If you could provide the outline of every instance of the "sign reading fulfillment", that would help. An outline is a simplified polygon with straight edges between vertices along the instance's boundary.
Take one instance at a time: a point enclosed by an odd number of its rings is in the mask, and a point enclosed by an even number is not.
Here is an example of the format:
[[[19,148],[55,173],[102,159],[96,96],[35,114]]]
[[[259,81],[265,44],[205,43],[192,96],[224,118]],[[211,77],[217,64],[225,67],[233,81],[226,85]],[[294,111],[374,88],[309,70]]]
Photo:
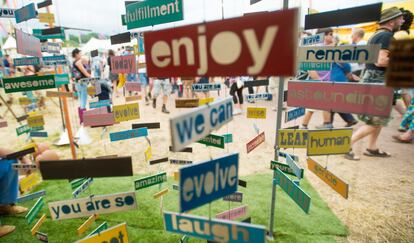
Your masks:
[[[340,129],[318,130],[308,130],[308,139],[307,154],[308,156],[317,155],[322,155],[345,154],[350,151],[351,147],[352,128],[348,129]]]
[[[180,212],[184,212],[193,209],[210,202],[227,195],[229,195],[237,191],[239,155],[237,154],[232,154],[227,156],[191,165],[181,167],[179,171],[180,203]]]
[[[184,19],[183,14],[183,0],[152,0],[150,1],[137,1],[136,3],[128,4],[126,8],[125,22],[128,30],[147,26],[151,26],[159,24],[172,22],[179,21]]]
[[[390,49],[390,58],[389,65],[386,72],[387,77],[386,80],[386,85],[392,87],[414,87],[414,72],[413,74],[414,66],[414,40],[412,39],[410,40],[403,40],[395,41],[391,42]]]
[[[75,218],[79,218],[92,215],[93,214],[104,214],[135,209],[137,208],[136,200],[135,196],[135,192],[124,192],[115,194],[94,196],[78,199],[69,200],[52,202],[48,204],[49,209],[52,220],[58,220]]]
[[[164,212],[164,226],[166,231],[174,233],[187,235],[189,236],[212,241],[234,243],[244,243],[248,242],[263,243],[265,242],[265,233],[266,231],[264,226],[238,222],[231,222],[226,220],[210,219],[204,217],[168,212]],[[202,224],[203,226],[203,231],[199,230]]]
[[[286,10],[264,13],[241,17],[210,22],[163,30],[144,33],[145,48],[148,53],[146,58],[148,77],[171,77],[178,73],[182,76],[192,77],[197,76],[241,76],[245,75],[252,76],[287,76],[294,75],[296,71],[297,25],[298,9],[290,9]]]
[[[317,162],[310,158],[308,158],[307,161],[308,165],[308,169],[314,173],[316,175],[323,181],[338,193],[346,199],[348,198],[348,184],[347,184],[335,175],[333,174],[325,168],[318,164]]]
[[[138,190],[142,189],[155,185],[160,184],[167,181],[167,176],[166,172],[164,172],[151,176],[146,177],[136,180],[135,181],[135,190]]]
[[[265,139],[265,134],[263,131],[262,133],[256,136],[256,137],[246,144],[247,153],[249,153],[256,148],[261,144],[264,143]]]
[[[125,56],[114,56],[110,58],[111,62],[110,64],[111,66],[111,73],[118,74],[123,74],[136,73],[136,64],[135,55],[129,55]]]
[[[41,50],[41,44],[39,39],[29,34],[23,32],[17,29],[15,29],[16,34],[17,48],[17,52],[20,54],[32,56],[42,57]]]
[[[391,110],[393,99],[393,89],[383,85],[371,84],[335,83],[327,82],[311,82],[289,81],[288,84],[288,98],[287,102],[288,106],[297,107],[301,107],[324,110],[338,112],[364,114],[376,116],[389,117]]]
[[[39,90],[46,89],[55,88],[55,82],[54,75],[47,75],[43,76],[26,76],[10,78],[3,78],[3,84],[5,92],[5,93],[9,93],[25,91]]]
[[[139,111],[139,104],[137,103],[131,103],[133,104],[129,104],[113,106],[113,113],[115,121],[115,122],[119,122],[131,120],[138,119],[140,118]]]
[[[213,131],[218,129],[233,119],[233,102],[231,97],[213,102],[208,106],[204,106],[182,114],[170,119],[171,137],[173,151],[179,151],[192,142],[197,141],[205,137]]]

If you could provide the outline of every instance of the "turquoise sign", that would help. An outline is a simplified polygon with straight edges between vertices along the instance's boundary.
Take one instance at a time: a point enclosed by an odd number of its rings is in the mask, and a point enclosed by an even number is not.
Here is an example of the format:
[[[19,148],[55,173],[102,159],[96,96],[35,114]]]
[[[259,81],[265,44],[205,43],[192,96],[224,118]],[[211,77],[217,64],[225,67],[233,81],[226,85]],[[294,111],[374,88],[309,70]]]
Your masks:
[[[317,71],[329,71],[331,68],[331,63],[325,63],[307,62],[301,62],[300,64],[300,68],[298,69],[305,71],[312,71],[310,70]]]
[[[15,14],[16,23],[20,23],[27,20],[36,18],[37,14],[34,3],[31,3],[19,9],[15,10],[14,14]]]
[[[89,105],[90,109],[95,108],[97,108],[105,106],[109,106],[111,105],[111,101],[109,100],[100,100],[102,101],[94,102],[90,102]]]
[[[13,59],[14,66],[18,66],[35,65],[39,65],[40,63],[40,61],[38,57],[27,57],[23,58],[17,58]]]
[[[64,30],[65,29],[61,28],[61,33],[57,34],[47,35],[42,35],[42,29],[33,29],[33,35],[39,39],[41,40],[54,39],[60,39],[65,40],[65,35]]]
[[[150,26],[182,20],[184,19],[183,14],[183,0],[152,0],[150,1],[143,1],[130,4],[126,5],[126,10],[125,21],[128,30],[141,27]]]
[[[69,75],[67,74],[55,74],[55,81],[56,87],[58,87],[62,85],[69,84]]]
[[[144,128],[142,128],[129,130],[118,132],[108,134],[110,135],[110,140],[111,142],[123,140],[140,137],[147,136],[148,136],[148,131],[146,127]]]
[[[286,156],[286,162],[292,170],[296,176],[297,177],[300,179],[304,178],[303,177],[303,170],[292,158],[288,153]]]

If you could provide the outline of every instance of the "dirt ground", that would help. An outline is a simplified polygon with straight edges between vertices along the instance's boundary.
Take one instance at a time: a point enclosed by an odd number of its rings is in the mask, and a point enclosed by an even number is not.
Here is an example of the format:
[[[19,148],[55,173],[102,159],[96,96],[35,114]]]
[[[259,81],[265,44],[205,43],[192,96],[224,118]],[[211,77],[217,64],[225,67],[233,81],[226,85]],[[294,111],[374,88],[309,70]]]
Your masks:
[[[319,156],[313,158],[323,165],[327,165],[330,171],[349,184],[349,199],[344,199],[311,172],[305,169],[305,176],[313,185],[334,212],[350,230],[348,242],[414,242],[414,186],[414,144],[400,144],[393,142],[391,136],[396,133],[401,117],[393,112],[394,118],[389,126],[383,130],[380,136],[380,147],[393,154],[391,158],[376,159],[363,156],[362,153],[366,147],[366,141],[359,142],[357,152],[362,155],[361,161],[356,162],[347,160],[342,156]],[[140,119],[119,124],[108,128],[106,132],[101,128],[86,128],[93,142],[89,145],[82,145],[78,151],[78,157],[92,157],[115,154],[133,157],[134,169],[136,173],[147,173],[162,170],[170,172],[176,171],[178,167],[167,163],[151,166],[145,162],[144,152],[148,145],[146,138],[140,138],[110,143],[108,133],[130,129],[132,123],[147,122],[161,122],[161,129],[149,130],[149,138],[152,145],[153,159],[165,157],[198,161],[207,160],[211,157],[216,157],[231,152],[240,152],[240,176],[260,172],[269,172],[269,165],[274,156],[274,151],[276,124],[275,98],[272,102],[259,101],[253,104],[245,103],[244,108],[250,106],[267,108],[267,119],[247,119],[245,109],[242,115],[235,116],[233,121],[214,133],[217,134],[232,133],[234,142],[229,144],[224,150],[205,146],[197,143],[192,144],[194,153],[175,153],[169,152],[168,147],[170,143],[169,122],[169,117],[188,111],[188,109],[175,109],[172,96],[167,105],[171,112],[170,116],[161,113],[160,97],[156,110],[140,101]],[[45,128],[50,137],[46,140],[50,142],[58,137],[62,130],[61,119],[57,98],[47,99],[47,110],[42,111],[46,121]],[[15,129],[19,125],[8,112],[5,117],[8,122],[8,127],[0,129],[0,146],[12,147],[16,150],[25,143],[25,134],[17,137]],[[257,135],[254,124],[262,131],[265,131],[266,141],[250,153],[246,154],[246,143]],[[77,101],[69,99],[69,106],[71,113],[71,119],[75,132],[79,129],[79,121],[77,117]],[[306,149],[287,150],[300,156],[300,164],[306,169]],[[310,125],[311,128],[322,123],[322,112],[315,113]],[[70,158],[70,147],[62,147],[57,151],[62,158]],[[13,107],[19,117],[24,114],[23,109],[16,103]],[[286,124],[282,123],[282,127],[300,125],[300,119]],[[340,118],[336,116],[335,127],[341,127],[344,123]],[[124,104],[124,98],[120,97],[115,99],[114,104]],[[0,115],[4,114],[5,110],[4,104],[0,109]],[[221,93],[222,98],[229,91],[223,89]],[[35,141],[44,141],[45,139],[35,138]],[[212,92],[212,96],[217,96],[217,92]],[[16,100],[19,95],[14,95]]]

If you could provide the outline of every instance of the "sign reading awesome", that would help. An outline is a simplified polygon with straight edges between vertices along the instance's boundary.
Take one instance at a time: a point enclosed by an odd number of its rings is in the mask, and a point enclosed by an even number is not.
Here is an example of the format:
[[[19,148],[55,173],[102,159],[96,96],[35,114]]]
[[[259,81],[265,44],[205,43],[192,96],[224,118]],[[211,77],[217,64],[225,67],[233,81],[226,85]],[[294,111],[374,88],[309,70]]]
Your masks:
[[[157,31],[144,32],[145,47],[147,52],[146,58],[148,77],[166,77],[175,76],[178,72],[182,76],[241,76],[245,75],[252,76],[269,76],[273,75],[280,76],[295,75],[295,57],[297,42],[297,21],[298,9],[290,9],[286,10],[264,13],[241,17]]]
[[[350,45],[346,46],[321,46],[303,47],[299,47],[299,51],[298,60],[301,62],[341,62],[364,63],[376,63],[378,59],[379,49],[380,51],[380,45]]]
[[[232,120],[233,116],[233,102],[231,97],[211,103],[209,106],[204,106],[175,117],[175,118],[170,119],[172,150],[175,152],[182,150],[187,145],[195,141],[198,141],[205,137],[214,130],[218,129],[225,124]]]
[[[363,114],[386,117],[390,116],[393,98],[393,89],[377,84],[360,84],[342,83],[320,82],[311,82],[289,81],[288,86],[288,94],[287,105],[293,107],[301,107],[324,110],[337,112]]]
[[[3,78],[3,84],[5,92],[6,93],[11,93],[15,92],[28,91],[46,89],[55,88],[55,76],[53,75],[47,75],[43,76],[27,76],[11,78]]]

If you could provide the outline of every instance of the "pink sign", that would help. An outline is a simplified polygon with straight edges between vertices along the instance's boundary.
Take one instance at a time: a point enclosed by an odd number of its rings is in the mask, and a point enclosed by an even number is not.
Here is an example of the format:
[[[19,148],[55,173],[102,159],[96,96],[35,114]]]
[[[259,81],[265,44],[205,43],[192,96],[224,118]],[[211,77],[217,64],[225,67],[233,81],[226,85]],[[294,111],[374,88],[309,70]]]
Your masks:
[[[296,81],[289,81],[288,86],[288,94],[287,105],[293,107],[300,107],[324,110],[338,112],[372,115],[376,116],[389,117],[391,111],[393,99],[393,89],[380,84],[362,84],[344,83]]]
[[[229,220],[233,220],[247,215],[247,205],[246,205],[226,211],[223,212],[216,215],[216,218],[220,219]]]
[[[23,32],[17,29],[16,29],[17,51],[17,53],[25,55],[33,56],[42,57],[41,50],[41,44],[39,39],[29,34]]]
[[[0,128],[7,127],[7,121],[0,121]]]
[[[86,115],[92,115],[101,114],[108,113],[107,107],[102,107],[98,108],[85,111],[84,112],[83,114]]]
[[[265,135],[263,131],[262,133],[257,136],[249,142],[246,145],[247,153],[251,152],[253,150],[257,147],[262,143],[265,141]]]
[[[84,126],[107,126],[115,124],[115,122],[114,117],[112,113],[105,113],[103,114],[95,114],[89,115],[91,114],[85,115],[84,113],[83,120]]]
[[[125,85],[126,91],[134,91],[139,92],[141,91],[141,87],[140,83],[136,82],[126,82]]]
[[[135,55],[129,55],[125,56],[112,56],[110,65],[111,65],[111,72],[115,74],[123,74],[136,73],[136,64]]]

